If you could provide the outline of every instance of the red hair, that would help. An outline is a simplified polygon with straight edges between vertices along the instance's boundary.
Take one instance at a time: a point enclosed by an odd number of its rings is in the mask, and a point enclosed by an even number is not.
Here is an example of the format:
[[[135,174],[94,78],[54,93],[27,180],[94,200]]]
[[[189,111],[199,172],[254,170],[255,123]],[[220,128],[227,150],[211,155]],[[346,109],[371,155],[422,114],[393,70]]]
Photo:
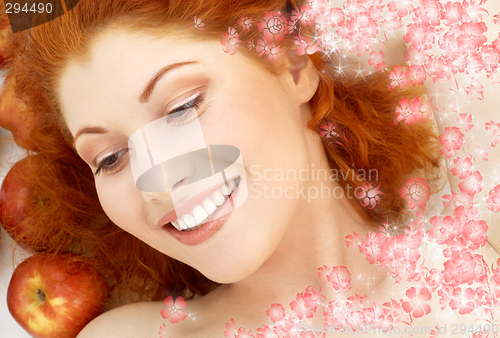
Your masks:
[[[32,178],[38,193],[45,197],[45,206],[36,209],[23,228],[33,239],[32,247],[55,252],[69,251],[90,257],[97,268],[105,274],[113,287],[109,307],[132,301],[161,299],[170,293],[185,294],[206,294],[214,284],[193,268],[167,257],[111,223],[104,213],[98,201],[91,170],[76,154],[71,145],[72,138],[59,111],[57,96],[57,81],[70,59],[87,60],[92,39],[112,24],[134,31],[143,31],[157,36],[188,26],[194,26],[194,16],[202,19],[206,26],[203,32],[193,28],[185,31],[198,39],[219,39],[231,27],[238,27],[238,20],[245,14],[255,22],[261,21],[266,13],[276,11],[286,13],[302,5],[302,0],[189,0],[81,0],[75,8],[61,17],[31,29],[10,35],[6,50],[6,64],[10,77],[15,77],[17,95],[35,118],[36,124],[30,135],[36,144],[36,149],[46,169],[43,174]],[[321,77],[319,87],[311,101],[312,119],[308,126],[317,133],[323,124],[330,122],[346,135],[347,141],[344,145],[332,144],[324,140],[325,151],[332,168],[345,171],[356,169],[378,169],[380,188],[386,196],[374,210],[363,209],[355,198],[350,200],[365,218],[374,222],[390,219],[397,220],[403,215],[404,202],[399,196],[399,189],[408,177],[420,170],[421,176],[428,177],[439,164],[439,144],[436,132],[429,123],[419,123],[410,127],[404,124],[394,125],[396,104],[404,97],[413,97],[422,94],[421,89],[387,90],[390,82],[386,72],[378,72],[363,78],[346,73],[340,77],[333,69],[332,59],[318,52],[309,56]],[[240,47],[239,51],[252,57],[265,68],[276,73],[282,70],[279,63],[274,64],[257,58],[255,53]],[[260,33],[255,24],[249,31],[240,33],[240,40],[257,39]],[[342,185],[356,188],[364,182],[349,176]],[[283,47],[289,50],[293,48],[293,39],[286,37]]]

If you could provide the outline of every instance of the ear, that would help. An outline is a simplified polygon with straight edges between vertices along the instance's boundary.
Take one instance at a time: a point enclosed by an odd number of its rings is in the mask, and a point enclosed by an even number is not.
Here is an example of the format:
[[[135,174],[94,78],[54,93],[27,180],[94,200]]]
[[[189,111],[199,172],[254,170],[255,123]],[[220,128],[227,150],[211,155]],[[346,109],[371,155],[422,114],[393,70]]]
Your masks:
[[[288,71],[292,77],[298,98],[301,103],[309,102],[310,100],[316,92],[319,84],[319,73],[310,59],[308,55],[298,55],[295,51],[291,51],[287,53],[289,63]]]

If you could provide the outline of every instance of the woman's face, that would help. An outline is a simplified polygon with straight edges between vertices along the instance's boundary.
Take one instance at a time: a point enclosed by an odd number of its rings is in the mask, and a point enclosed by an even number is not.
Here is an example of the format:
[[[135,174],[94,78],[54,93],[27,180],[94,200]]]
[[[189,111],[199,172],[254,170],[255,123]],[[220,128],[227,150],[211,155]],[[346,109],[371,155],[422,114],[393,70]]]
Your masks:
[[[294,219],[304,208],[305,201],[299,192],[308,182],[300,181],[274,180],[274,173],[289,170],[297,172],[307,167],[311,133],[306,127],[309,111],[307,102],[316,88],[305,91],[288,71],[278,76],[270,74],[240,53],[233,55],[225,53],[219,41],[200,42],[190,38],[181,39],[166,35],[162,38],[154,38],[144,33],[131,34],[119,29],[108,29],[91,44],[91,58],[85,64],[73,60],[65,69],[59,83],[59,98],[63,115],[71,133],[76,137],[74,146],[78,153],[94,172],[99,171],[95,178],[96,189],[104,211],[114,223],[159,251],[195,268],[212,280],[222,283],[235,282],[249,275],[265,262],[281,241]],[[174,196],[180,201],[194,200],[213,192],[224,184],[191,187],[182,185],[192,173],[189,165],[183,170],[179,166],[174,181],[169,181],[169,193],[140,191],[136,186],[132,170],[128,139],[144,126],[174,112],[182,118],[193,113],[202,129],[205,142],[209,145],[229,145],[240,149],[242,161],[227,177],[227,181],[243,173],[247,180],[248,198],[208,231],[201,227],[194,236],[165,223],[165,216],[174,209]],[[146,87],[159,71],[169,68],[159,77],[147,100],[142,96]],[[175,147],[183,147],[192,136],[181,135]],[[192,118],[178,125],[180,129],[191,122]],[[173,149],[174,144],[163,144]]]

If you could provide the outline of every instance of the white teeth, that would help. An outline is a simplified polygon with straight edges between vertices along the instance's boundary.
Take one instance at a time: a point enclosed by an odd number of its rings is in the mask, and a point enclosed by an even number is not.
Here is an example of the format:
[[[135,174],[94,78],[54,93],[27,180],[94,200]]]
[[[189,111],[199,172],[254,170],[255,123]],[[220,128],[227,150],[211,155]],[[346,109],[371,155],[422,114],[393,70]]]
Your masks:
[[[206,212],[204,208],[199,205],[197,205],[192,211],[192,213],[197,224],[198,224],[206,218],[208,217],[208,213]]]
[[[210,217],[227,199],[230,194],[236,189],[237,185],[236,181],[237,179],[239,184],[239,177],[235,180],[233,180],[224,185],[219,189],[213,192],[211,196],[206,198],[199,204],[195,206],[191,212],[183,215],[175,220],[171,221],[172,225],[179,231],[186,230],[192,230],[196,229],[208,221]]]
[[[188,228],[184,221],[180,218],[179,217],[176,221],[178,222],[179,226],[181,229],[182,230],[188,229]]]
[[[217,190],[212,194],[212,198],[214,202],[217,206],[221,206],[224,202],[225,201],[224,197],[220,191],[218,190]]]
[[[220,188],[222,194],[226,196],[228,196],[231,192],[231,190],[228,185],[224,184],[221,188],[221,190]]]
[[[213,201],[208,198],[206,198],[203,202],[203,206],[205,210],[209,215],[213,213],[217,208],[217,206]]]
[[[181,229],[182,231],[182,228],[177,221],[171,221],[172,224],[176,229],[180,231]]]
[[[189,228],[196,226],[198,222],[197,223],[193,216],[189,214],[186,214],[182,216],[182,218],[185,223],[188,229]]]

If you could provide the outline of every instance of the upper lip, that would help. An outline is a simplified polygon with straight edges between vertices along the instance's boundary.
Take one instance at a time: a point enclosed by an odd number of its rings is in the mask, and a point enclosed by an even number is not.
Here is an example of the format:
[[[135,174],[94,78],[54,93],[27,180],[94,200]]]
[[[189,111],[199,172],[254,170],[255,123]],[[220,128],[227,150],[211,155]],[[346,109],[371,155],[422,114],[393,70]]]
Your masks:
[[[181,203],[180,207],[175,208],[170,211],[157,222],[157,227],[160,228],[181,216],[187,213],[192,211],[193,208],[201,202],[207,197],[211,196],[213,192],[221,188],[225,183],[219,184],[213,186],[204,190],[199,193],[187,198]],[[226,181],[229,182],[237,178],[239,176],[236,176]]]

